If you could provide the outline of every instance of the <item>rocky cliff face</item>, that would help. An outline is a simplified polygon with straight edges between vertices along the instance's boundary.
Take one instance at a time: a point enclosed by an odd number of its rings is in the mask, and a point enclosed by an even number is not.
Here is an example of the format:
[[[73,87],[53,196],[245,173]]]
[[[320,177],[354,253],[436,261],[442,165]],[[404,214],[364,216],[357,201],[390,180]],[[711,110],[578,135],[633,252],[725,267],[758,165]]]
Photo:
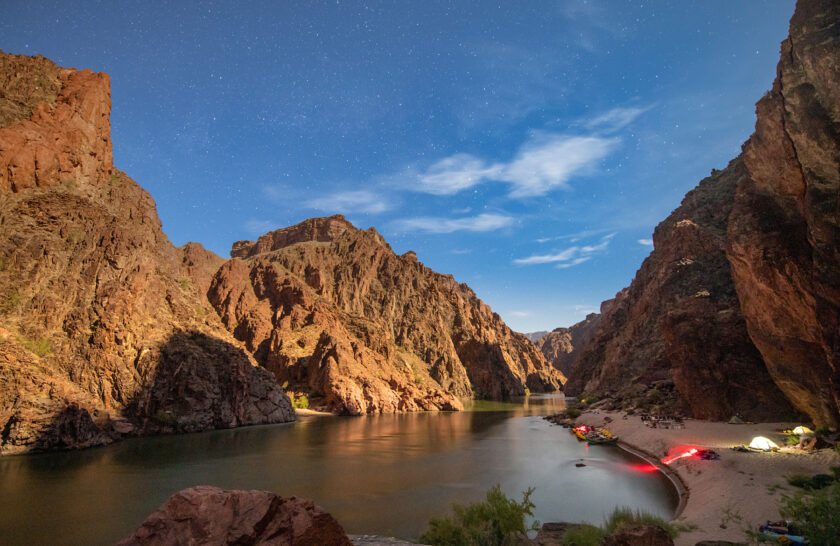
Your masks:
[[[535,343],[547,360],[552,365],[565,376],[568,376],[581,349],[587,346],[595,332],[600,321],[600,314],[593,313],[588,315],[584,320],[568,328],[558,328],[540,337]]]
[[[534,391],[550,391],[559,388],[564,378],[549,367],[540,353],[523,335],[513,332],[465,285],[456,283],[452,276],[435,273],[418,262],[413,251],[399,257],[373,228],[362,232],[340,216],[313,219],[263,236],[257,243],[237,242],[231,254],[247,259],[233,259],[218,270],[207,295],[227,326],[280,382],[313,395],[313,403],[334,411],[350,414],[460,408],[457,397],[479,396],[500,399],[523,394],[526,387]]]
[[[791,22],[789,37],[783,42],[774,87],[758,104],[756,131],[744,147],[743,155],[748,174],[738,184],[728,230],[727,254],[750,336],[761,353],[772,377],[793,404],[816,422],[837,426],[840,422],[840,65],[840,5],[830,0],[800,1]]]
[[[738,411],[752,417],[780,417],[790,413],[789,403],[819,424],[837,425],[840,418],[840,261],[838,217],[840,213],[840,69],[840,6],[829,0],[800,1],[791,22],[789,38],[783,42],[777,77],[772,90],[758,103],[756,129],[739,158],[701,183],[654,233],[655,249],[643,264],[630,287],[602,307],[603,317],[597,334],[575,363],[566,391],[594,391],[612,394],[619,399],[669,399],[698,417],[721,418]]]
[[[655,249],[643,263],[631,285],[602,306],[600,323],[591,341],[577,357],[566,390],[570,393],[610,393],[621,405],[662,404],[672,408],[679,407],[700,418],[724,419],[737,412],[759,419],[792,411],[769,376],[759,353],[750,341],[735,292],[725,253],[726,228],[736,186],[745,171],[742,162],[737,159],[724,170],[715,172],[687,195],[681,206],[656,228],[654,235]]]
[[[177,250],[163,234],[152,197],[112,164],[109,117],[110,95],[108,75],[59,68],[45,59],[0,54],[0,80],[11,83],[0,97],[3,124],[0,130],[0,389],[0,453],[85,446],[109,442],[123,435],[198,430],[294,419],[288,399],[267,371],[261,369],[227,332],[201,292],[209,283],[209,271],[220,259],[192,245]]]

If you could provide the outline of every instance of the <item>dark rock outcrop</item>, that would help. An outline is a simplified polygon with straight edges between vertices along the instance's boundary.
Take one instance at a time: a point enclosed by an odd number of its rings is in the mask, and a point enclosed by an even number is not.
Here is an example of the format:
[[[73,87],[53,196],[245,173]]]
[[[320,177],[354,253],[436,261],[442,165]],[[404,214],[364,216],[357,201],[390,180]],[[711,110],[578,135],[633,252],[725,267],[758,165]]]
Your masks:
[[[272,371],[280,382],[310,394],[315,405],[346,414],[461,408],[457,397],[481,396],[500,399],[524,394],[526,388],[539,392],[559,389],[563,379],[524,336],[514,332],[466,286],[427,268],[410,252],[398,257],[375,229],[358,230],[340,216],[307,220],[301,224],[266,234],[256,243],[236,243],[232,255],[249,256],[246,260],[232,259],[218,271],[207,295],[226,325],[263,366]]]
[[[686,196],[681,206],[656,228],[654,236],[655,249],[643,263],[631,285],[602,305],[600,322],[592,339],[576,359],[565,390],[570,394],[589,393],[610,394],[622,405],[663,405],[681,408],[697,418],[724,419],[738,412],[756,419],[792,413],[789,405],[770,377],[759,354],[748,336],[725,254],[726,228],[736,186],[745,171],[742,162],[736,159],[724,171],[716,171]]]
[[[294,497],[284,498],[267,491],[224,490],[208,486],[198,486],[180,491],[171,497],[155,512],[149,516],[131,536],[119,542],[119,546],[146,546],[182,544],[222,545],[325,546],[352,546],[351,542],[338,522],[329,514],[309,500]]]
[[[750,335],[763,358],[772,377],[796,408],[808,414],[814,422],[834,426],[840,425],[840,69],[840,4],[831,0],[800,1],[791,22],[789,36],[783,43],[774,87],[757,105],[756,131],[743,148],[747,173],[738,184],[728,230],[727,254]]]
[[[223,326],[204,295],[215,259],[193,244],[177,250],[163,234],[152,198],[130,178],[113,167],[110,136],[110,92],[108,75],[59,68],[42,58],[0,54],[0,71],[13,71],[16,90],[56,84],[55,99],[21,106],[0,131],[0,326],[0,453],[88,446],[108,442],[123,435],[193,430],[293,420],[290,402],[269,373],[260,369]]]
[[[642,265],[632,285],[602,307],[603,320],[593,340],[576,361],[566,391],[596,391],[625,400],[669,401],[697,417],[720,419],[739,412],[754,418],[790,416],[789,403],[817,423],[837,426],[840,415],[840,199],[840,70],[840,5],[830,0],[799,1],[782,50],[774,87],[757,105],[756,130],[739,156],[723,171],[716,171],[685,197],[682,205],[655,230],[655,249]]]

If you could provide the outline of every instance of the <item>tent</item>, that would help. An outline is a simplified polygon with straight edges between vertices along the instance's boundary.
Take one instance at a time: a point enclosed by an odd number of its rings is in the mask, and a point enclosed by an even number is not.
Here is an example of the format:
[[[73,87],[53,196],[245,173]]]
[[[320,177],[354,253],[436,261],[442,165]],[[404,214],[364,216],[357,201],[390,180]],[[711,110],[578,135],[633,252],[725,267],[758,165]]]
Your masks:
[[[729,420],[729,424],[744,424],[744,421],[741,419],[736,415],[735,415]]]
[[[765,451],[769,451],[773,449],[778,449],[779,446],[767,438],[759,436],[754,438],[749,445],[750,448],[757,449]]]
[[[797,427],[793,429],[793,434],[799,435],[808,434],[814,434],[814,431],[805,426],[797,426]]]

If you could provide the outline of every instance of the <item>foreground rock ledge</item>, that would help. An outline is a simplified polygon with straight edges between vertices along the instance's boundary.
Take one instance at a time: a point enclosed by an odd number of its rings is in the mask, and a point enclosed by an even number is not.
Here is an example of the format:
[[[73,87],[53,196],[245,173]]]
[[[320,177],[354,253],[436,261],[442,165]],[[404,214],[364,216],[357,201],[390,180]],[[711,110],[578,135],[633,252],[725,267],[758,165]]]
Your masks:
[[[141,545],[174,545],[183,544],[226,545],[230,544],[247,545],[345,546],[353,546],[340,524],[329,514],[309,500],[294,497],[284,498],[267,491],[224,490],[209,486],[197,486],[176,493],[142,523],[132,536],[120,542],[118,546]]]

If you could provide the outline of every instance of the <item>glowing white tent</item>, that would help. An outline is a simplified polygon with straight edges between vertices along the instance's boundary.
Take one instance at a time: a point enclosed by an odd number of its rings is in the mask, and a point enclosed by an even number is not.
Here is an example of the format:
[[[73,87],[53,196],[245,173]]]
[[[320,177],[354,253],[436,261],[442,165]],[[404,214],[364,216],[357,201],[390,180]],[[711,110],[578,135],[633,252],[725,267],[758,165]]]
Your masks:
[[[768,451],[779,448],[779,446],[767,438],[759,436],[754,438],[749,445],[750,448],[758,449]]]
[[[804,426],[797,426],[797,427],[793,429],[793,433],[797,435],[808,434],[812,434],[815,432],[814,431]]]

